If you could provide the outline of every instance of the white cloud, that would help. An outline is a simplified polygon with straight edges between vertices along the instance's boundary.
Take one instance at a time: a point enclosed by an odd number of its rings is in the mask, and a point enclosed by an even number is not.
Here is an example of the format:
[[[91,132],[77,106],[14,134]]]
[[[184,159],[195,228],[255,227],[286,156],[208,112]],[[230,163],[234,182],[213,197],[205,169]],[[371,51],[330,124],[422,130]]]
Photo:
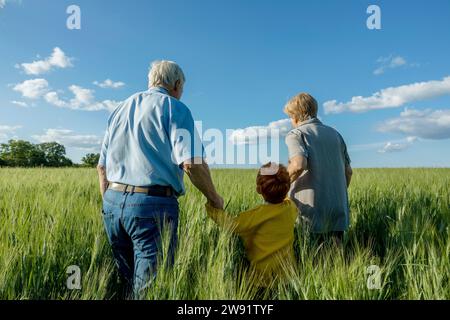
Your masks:
[[[365,144],[351,145],[348,146],[348,150],[352,152],[369,151],[373,151],[375,150],[380,153],[385,153],[404,150],[408,148],[413,145],[416,141],[420,141],[417,137],[411,136],[409,137],[395,140]]]
[[[347,111],[354,112],[363,112],[371,110],[390,108],[399,107],[407,103],[436,97],[450,94],[450,75],[440,80],[435,80],[410,84],[396,87],[390,87],[374,93],[372,96],[366,97],[358,96],[352,97],[351,101],[344,103],[339,103],[335,100],[328,101],[323,104],[324,105],[325,113],[339,113]]]
[[[79,109],[89,105],[93,103],[95,99],[94,97],[93,90],[80,87],[81,86],[74,85],[69,86],[69,90],[73,93],[75,97],[74,98],[70,100],[70,105],[71,105],[73,109]]]
[[[376,61],[378,62],[379,66],[373,73],[376,75],[380,75],[384,73],[387,69],[393,69],[397,68],[401,66],[405,66],[407,63],[406,59],[400,56],[393,56],[391,55],[387,57],[381,57]]]
[[[88,111],[97,111],[106,110],[110,112],[114,111],[115,109],[120,103],[119,101],[111,100],[104,100],[102,101],[95,101],[92,103],[84,106],[78,109]]]
[[[0,0],[0,9],[3,9],[6,5],[7,3],[16,2],[21,3],[22,0]]]
[[[254,144],[258,143],[258,139],[262,139],[280,137],[286,135],[292,128],[291,123],[289,119],[284,119],[269,123],[267,126],[253,126],[241,129],[237,129],[233,131],[229,137],[229,140],[234,144],[241,145],[250,144]]]
[[[111,112],[117,107],[120,102],[115,101],[111,100],[97,101],[96,102],[93,90],[84,88],[76,85],[71,85],[69,89],[75,97],[69,100],[64,100],[60,98],[58,93],[54,91],[49,92],[45,94],[45,100],[49,103],[58,107],[65,108],[69,108],[75,110],[94,111],[107,110]]]
[[[68,88],[73,95],[73,99],[60,98],[61,90],[55,91],[50,88],[48,82],[41,77],[36,79],[31,79],[15,85],[13,90],[21,93],[23,97],[31,99],[37,99],[42,98],[49,104],[62,108],[68,108],[76,110],[94,111],[107,110],[111,112],[117,107],[120,102],[112,100],[96,101],[94,94],[94,90],[75,85],[72,85]],[[39,74],[51,70],[53,67],[64,68],[72,66],[71,59],[66,56],[62,50],[57,47],[55,47],[51,56],[43,60],[35,61],[31,63],[23,63],[17,67],[22,67],[27,74]],[[93,82],[101,87],[108,88],[118,88],[126,84],[122,82],[116,82],[108,79],[101,83]],[[15,100],[10,103],[23,107],[28,105],[24,102]]]
[[[58,93],[53,91],[51,92],[46,93],[44,97],[47,102],[58,107],[68,107],[68,103],[60,99]]]
[[[13,90],[21,93],[23,97],[29,98],[32,99],[37,99],[44,95],[48,90],[48,84],[47,80],[39,78],[35,79],[27,80],[21,83],[14,86]]]
[[[108,100],[103,100],[103,101],[96,103],[99,104],[101,106],[99,110],[108,110],[109,112],[113,112],[121,102],[122,101]]]
[[[94,81],[93,84],[102,88],[103,88],[117,89],[122,87],[126,84],[123,82],[115,82],[110,79],[106,79],[106,80],[102,82]]]
[[[39,60],[28,63],[23,63],[20,65],[26,74],[33,75],[37,75],[48,72],[53,68],[65,68],[73,66],[71,62],[72,59],[66,56],[64,52],[59,48],[55,47],[52,52],[51,56],[43,60]]]
[[[408,135],[413,135],[425,139],[446,139],[450,138],[450,109],[438,110],[434,110],[430,109],[422,110],[404,108],[406,109],[401,113],[399,117],[390,119],[387,120],[378,126],[378,131],[383,132],[398,133]]]
[[[417,141],[417,137],[409,137],[404,140],[405,141],[399,142],[387,142],[382,148],[377,151],[380,153],[386,153],[397,152],[405,150],[409,148],[413,143]]]
[[[4,141],[8,140],[11,136],[13,134],[15,134],[16,130],[17,130],[23,127],[21,126],[16,126],[0,125],[0,141]]]
[[[0,9],[4,8],[6,6],[7,2],[12,2],[12,0],[0,0]]]
[[[42,143],[47,142],[51,142],[55,141],[67,147],[75,148],[88,151],[97,152],[99,151],[102,141],[102,137],[95,135],[84,135],[76,134],[74,131],[66,129],[47,129],[43,135],[33,135],[32,138]]]
[[[28,104],[26,102],[13,100],[12,102],[11,100],[11,103],[20,107],[28,107]]]
[[[407,149],[409,146],[409,144],[403,143],[397,143],[387,142],[382,149],[378,150],[379,153],[387,153],[401,151]]]

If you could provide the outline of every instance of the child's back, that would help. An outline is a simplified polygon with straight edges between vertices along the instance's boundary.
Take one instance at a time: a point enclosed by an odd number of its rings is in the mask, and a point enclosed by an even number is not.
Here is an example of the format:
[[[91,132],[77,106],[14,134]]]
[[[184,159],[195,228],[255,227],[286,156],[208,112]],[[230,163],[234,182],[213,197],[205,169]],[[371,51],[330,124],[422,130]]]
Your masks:
[[[243,239],[247,257],[251,264],[262,277],[263,283],[267,285],[271,279],[273,274],[282,274],[283,264],[290,264],[294,256],[293,249],[295,223],[298,216],[298,210],[295,204],[290,200],[285,198],[289,188],[289,179],[285,167],[281,166],[276,174],[269,176],[263,176],[258,173],[257,186],[257,191],[262,194],[266,201],[266,203],[255,208],[244,212],[233,218],[228,215],[222,210],[214,208],[207,204],[207,209],[208,215],[220,225],[224,226],[228,226]],[[268,200],[272,200],[273,203],[267,202]],[[270,197],[275,194],[275,198]]]

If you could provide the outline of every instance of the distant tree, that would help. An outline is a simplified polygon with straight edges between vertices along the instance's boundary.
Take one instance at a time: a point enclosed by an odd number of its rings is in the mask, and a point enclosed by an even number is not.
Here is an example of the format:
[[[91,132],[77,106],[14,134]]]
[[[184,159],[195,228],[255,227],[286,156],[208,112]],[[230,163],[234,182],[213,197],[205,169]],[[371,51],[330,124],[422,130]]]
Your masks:
[[[15,167],[25,167],[48,166],[56,167],[67,166],[72,166],[72,161],[65,156],[65,147],[55,142],[43,143],[36,145],[24,140],[9,140],[8,143],[0,144],[0,165],[3,165]]]
[[[6,160],[5,162],[4,160],[0,158],[0,167],[7,166]]]
[[[56,142],[46,142],[48,143],[43,143],[36,145],[37,149],[44,154],[45,162],[45,166],[55,167],[70,166],[73,164],[71,160],[66,157],[66,151],[64,146]]]
[[[98,166],[97,165],[99,161],[100,155],[101,154],[90,153],[88,154],[87,154],[81,159],[83,166],[92,167]]]
[[[44,153],[31,143],[27,141],[21,140],[9,140],[7,144],[0,144],[0,157],[8,166],[23,167],[40,166],[46,164],[45,157]]]

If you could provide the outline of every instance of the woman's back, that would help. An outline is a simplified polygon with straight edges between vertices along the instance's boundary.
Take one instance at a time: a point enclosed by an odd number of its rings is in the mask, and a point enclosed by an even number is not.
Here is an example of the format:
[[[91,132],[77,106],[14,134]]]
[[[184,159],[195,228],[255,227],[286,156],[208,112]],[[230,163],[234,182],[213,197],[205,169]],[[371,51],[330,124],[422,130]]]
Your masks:
[[[321,233],[333,231],[343,231],[348,228],[349,216],[347,185],[345,170],[350,161],[345,144],[340,134],[334,129],[321,123],[316,117],[303,122],[288,134],[286,141],[290,150],[300,150],[303,156],[307,158],[308,168],[292,185],[289,195],[299,208],[301,215],[310,225],[312,232]]]

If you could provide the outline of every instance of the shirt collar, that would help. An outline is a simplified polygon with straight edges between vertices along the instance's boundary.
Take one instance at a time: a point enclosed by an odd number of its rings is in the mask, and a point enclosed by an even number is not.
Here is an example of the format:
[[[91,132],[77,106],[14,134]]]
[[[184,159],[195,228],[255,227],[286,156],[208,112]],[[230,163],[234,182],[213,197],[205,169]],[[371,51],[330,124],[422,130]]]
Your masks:
[[[319,123],[320,125],[321,121],[318,118],[314,117],[309,117],[309,118],[301,122],[300,123],[297,127],[299,127],[306,124],[315,123]]]
[[[165,94],[169,94],[169,93],[167,89],[163,87],[155,86],[156,87],[151,87],[150,86],[149,91],[155,92],[159,92]]]

